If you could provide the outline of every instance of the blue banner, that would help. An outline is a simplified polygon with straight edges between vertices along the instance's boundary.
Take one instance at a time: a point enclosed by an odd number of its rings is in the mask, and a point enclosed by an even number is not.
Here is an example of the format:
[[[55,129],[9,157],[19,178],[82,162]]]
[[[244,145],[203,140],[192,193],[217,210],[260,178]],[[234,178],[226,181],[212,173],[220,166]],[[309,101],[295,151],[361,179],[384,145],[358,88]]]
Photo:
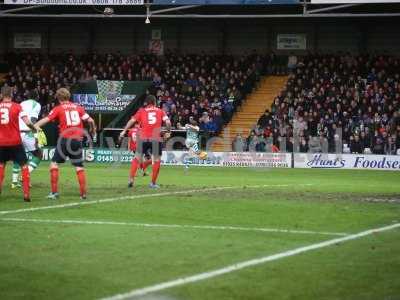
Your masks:
[[[78,88],[73,94],[73,101],[82,106],[89,112],[117,113],[123,111],[131,103],[137,99],[137,95],[141,95],[142,91],[137,90],[138,94],[135,92],[135,88],[128,92],[126,88],[134,83],[127,81],[120,81],[98,80],[94,82],[97,87],[93,87],[91,92],[87,92],[91,88]],[[140,83],[139,86],[143,86]]]

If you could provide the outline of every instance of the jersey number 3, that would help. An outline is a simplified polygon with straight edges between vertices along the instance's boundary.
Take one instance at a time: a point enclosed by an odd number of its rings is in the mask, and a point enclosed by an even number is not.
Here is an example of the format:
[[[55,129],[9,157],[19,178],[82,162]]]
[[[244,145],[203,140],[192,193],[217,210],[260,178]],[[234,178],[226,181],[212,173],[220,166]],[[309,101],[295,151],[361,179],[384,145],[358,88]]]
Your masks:
[[[70,126],[75,126],[79,125],[81,121],[80,118],[78,111],[65,111],[66,121],[67,125]]]
[[[0,111],[0,124],[4,125],[8,124],[10,120],[9,119],[9,110],[6,108],[1,108]]]

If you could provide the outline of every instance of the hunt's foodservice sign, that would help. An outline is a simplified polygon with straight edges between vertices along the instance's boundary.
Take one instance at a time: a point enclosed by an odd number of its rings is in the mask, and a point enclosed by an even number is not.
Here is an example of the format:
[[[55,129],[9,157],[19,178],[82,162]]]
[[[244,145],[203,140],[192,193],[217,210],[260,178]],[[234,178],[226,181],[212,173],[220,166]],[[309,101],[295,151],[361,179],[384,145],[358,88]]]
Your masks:
[[[388,155],[375,155],[353,154],[343,154],[303,153],[296,153],[294,156],[294,168],[308,168],[331,169],[356,169],[391,170],[400,170],[400,156]]]

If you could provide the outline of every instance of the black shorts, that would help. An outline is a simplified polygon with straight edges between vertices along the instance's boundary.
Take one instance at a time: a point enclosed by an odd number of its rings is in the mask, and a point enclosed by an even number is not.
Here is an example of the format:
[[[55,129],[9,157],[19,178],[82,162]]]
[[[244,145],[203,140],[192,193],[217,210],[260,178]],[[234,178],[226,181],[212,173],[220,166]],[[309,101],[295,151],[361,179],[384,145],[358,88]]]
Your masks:
[[[21,166],[25,165],[28,161],[25,151],[25,150],[22,145],[12,146],[0,146],[0,163],[5,163],[8,161],[13,161],[20,165]]]
[[[80,141],[73,139],[59,138],[57,145],[52,161],[56,163],[64,163],[68,157],[70,159],[73,166],[78,167],[83,167],[83,148],[82,141]]]
[[[153,155],[157,155],[161,157],[162,153],[162,142],[155,140],[139,140],[138,142],[137,140],[137,145],[136,154],[140,155],[144,155],[143,154],[147,157],[151,154]]]

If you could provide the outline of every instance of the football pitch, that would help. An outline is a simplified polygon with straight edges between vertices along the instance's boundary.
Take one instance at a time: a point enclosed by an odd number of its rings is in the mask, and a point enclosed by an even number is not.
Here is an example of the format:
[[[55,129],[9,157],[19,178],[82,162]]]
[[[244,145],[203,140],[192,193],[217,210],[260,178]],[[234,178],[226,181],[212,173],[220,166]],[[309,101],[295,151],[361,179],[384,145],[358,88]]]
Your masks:
[[[89,187],[88,199],[84,202],[79,200],[74,170],[67,164],[60,169],[60,200],[45,200],[49,187],[48,164],[44,162],[32,176],[32,203],[23,203],[20,190],[10,190],[10,164],[0,203],[0,299],[162,299],[167,300],[278,299],[330,299],[395,300],[400,298],[400,172],[373,171],[274,169],[193,167],[186,173],[182,167],[162,167],[159,181],[162,189],[150,190],[147,186],[150,177],[137,177],[135,189],[127,189],[128,165],[111,165],[87,164]]]

